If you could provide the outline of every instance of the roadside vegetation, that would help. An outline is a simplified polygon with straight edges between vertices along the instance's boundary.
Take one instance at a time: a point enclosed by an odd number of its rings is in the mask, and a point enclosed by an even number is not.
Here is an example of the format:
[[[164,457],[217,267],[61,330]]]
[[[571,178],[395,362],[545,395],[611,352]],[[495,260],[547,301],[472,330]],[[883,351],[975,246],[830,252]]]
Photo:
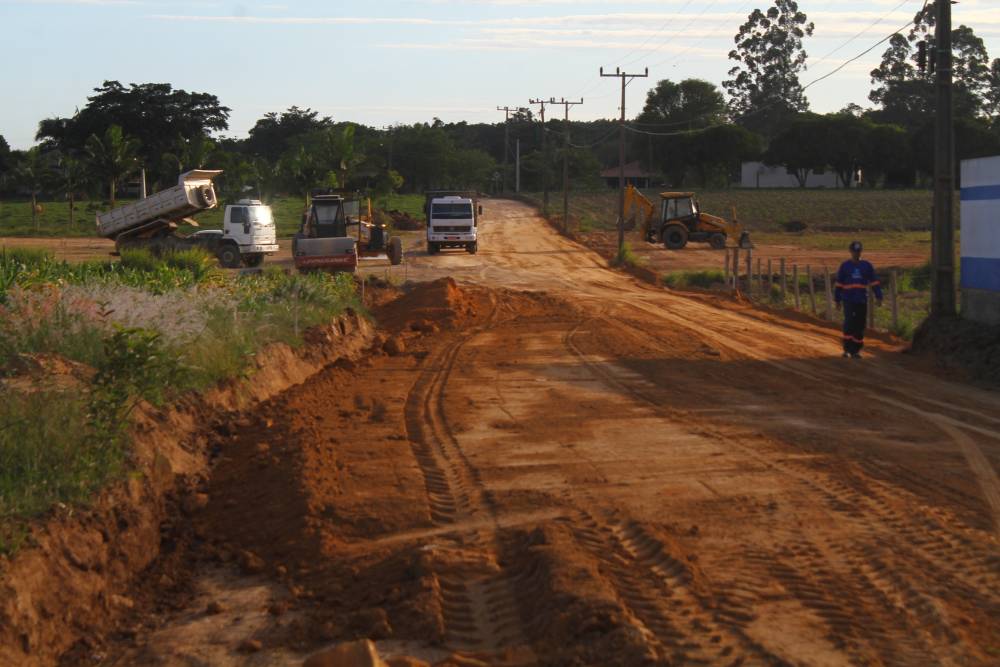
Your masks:
[[[360,308],[351,276],[286,274],[278,269],[224,280],[211,257],[198,249],[157,258],[144,251],[126,252],[120,262],[61,263],[45,252],[0,250],[0,390],[5,394],[0,406],[0,554],[15,551],[25,539],[27,522],[58,504],[84,503],[95,491],[129,471],[128,416],[140,399],[159,405],[185,392],[203,389],[229,378],[245,376],[252,367],[254,356],[266,344],[277,342],[298,346],[309,327],[328,322],[349,307]]]

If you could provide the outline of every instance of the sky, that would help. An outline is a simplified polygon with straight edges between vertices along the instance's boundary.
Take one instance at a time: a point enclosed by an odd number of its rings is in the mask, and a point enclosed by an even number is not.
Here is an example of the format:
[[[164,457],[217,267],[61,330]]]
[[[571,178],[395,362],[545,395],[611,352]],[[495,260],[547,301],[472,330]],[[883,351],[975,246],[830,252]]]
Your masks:
[[[377,127],[433,120],[483,122],[504,120],[497,106],[527,106],[530,99],[566,98],[585,103],[571,108],[572,119],[617,118],[620,93],[619,80],[599,77],[599,67],[641,73],[649,67],[649,79],[635,79],[628,88],[626,108],[629,117],[640,111],[647,91],[659,80],[698,77],[721,85],[733,63],[727,57],[737,30],[755,7],[767,7],[766,0],[369,0],[163,1],[155,0],[0,0],[0,132],[14,149],[32,146],[39,119],[71,115],[105,79],[127,83],[166,82],[184,90],[214,93],[232,112],[228,136],[244,136],[261,115],[295,106],[312,108],[339,121],[354,121]],[[815,34],[805,40],[808,69],[799,79],[806,85],[908,23],[924,0],[801,0],[799,6],[815,24]],[[813,111],[837,111],[852,102],[868,107],[869,71],[879,63],[883,45],[806,91]],[[985,42],[992,57],[1000,57],[1000,0],[962,0],[953,7],[953,22],[969,24]]]

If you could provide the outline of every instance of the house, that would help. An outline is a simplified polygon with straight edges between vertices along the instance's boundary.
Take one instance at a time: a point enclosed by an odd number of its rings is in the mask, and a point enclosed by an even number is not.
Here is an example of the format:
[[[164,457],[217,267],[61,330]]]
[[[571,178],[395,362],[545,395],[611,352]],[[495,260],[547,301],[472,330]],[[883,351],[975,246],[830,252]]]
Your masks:
[[[738,186],[744,188],[796,188],[800,187],[798,180],[794,174],[789,174],[784,166],[768,166],[761,162],[744,162],[741,166],[741,177]],[[827,171],[819,173],[810,171],[807,177],[805,188],[838,188],[842,186],[835,171]],[[852,182],[851,187],[857,185]]]
[[[625,181],[626,185],[632,185],[638,188],[648,188],[652,186],[657,177],[655,173],[648,172],[643,169],[639,161],[634,161],[625,165]],[[619,166],[614,167],[601,171],[600,176],[605,182],[609,188],[618,188],[620,171]]]

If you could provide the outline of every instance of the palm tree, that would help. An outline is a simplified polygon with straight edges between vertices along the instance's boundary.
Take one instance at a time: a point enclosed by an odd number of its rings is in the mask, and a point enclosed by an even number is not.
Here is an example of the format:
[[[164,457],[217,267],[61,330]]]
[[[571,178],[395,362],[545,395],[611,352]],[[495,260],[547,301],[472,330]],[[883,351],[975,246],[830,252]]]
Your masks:
[[[43,190],[47,174],[47,166],[38,147],[34,147],[25,152],[23,157],[13,170],[14,181],[20,187],[29,191],[31,196],[31,206],[32,220],[36,233],[39,229],[37,197]]]
[[[182,173],[190,169],[202,169],[216,151],[217,145],[207,137],[202,135],[197,136],[191,139],[187,139],[179,135],[174,142],[173,152],[164,154],[162,159],[172,166],[176,166],[178,173]]]
[[[110,200],[111,206],[115,206],[117,188],[120,181],[135,172],[139,165],[137,154],[139,143],[136,139],[126,136],[119,125],[110,125],[101,138],[94,134],[87,139],[85,147],[90,167],[95,174],[109,183]]]
[[[69,225],[73,226],[75,222],[75,195],[88,184],[87,173],[84,165],[80,160],[68,155],[60,155],[53,169],[53,181],[60,191],[64,193],[68,201],[69,211]]]
[[[310,204],[310,194],[312,189],[325,184],[336,186],[336,175],[319,162],[313,155],[301,145],[287,153],[280,162],[279,171],[285,180],[297,191],[304,196],[306,209]]]

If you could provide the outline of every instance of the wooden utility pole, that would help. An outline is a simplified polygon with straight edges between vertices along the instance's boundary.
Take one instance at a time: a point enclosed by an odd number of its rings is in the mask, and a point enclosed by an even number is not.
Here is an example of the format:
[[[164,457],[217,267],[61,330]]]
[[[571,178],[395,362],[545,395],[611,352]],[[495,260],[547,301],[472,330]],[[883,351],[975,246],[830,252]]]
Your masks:
[[[547,133],[545,125],[545,108],[548,101],[541,99],[530,99],[529,104],[536,104],[540,105],[540,116],[542,127],[542,176],[543,198],[543,214],[547,216],[549,207],[548,176],[549,169],[547,147]]]
[[[518,108],[512,108],[508,106],[500,107],[498,105],[497,110],[505,112],[504,139],[504,154],[503,165],[502,192],[505,194],[507,190],[508,178],[509,136],[509,121],[511,112],[521,110]]]
[[[569,111],[570,106],[583,104],[583,98],[581,97],[579,102],[568,101],[563,98],[557,102],[554,97],[549,100],[550,105],[563,105],[565,125],[563,164],[563,209],[562,226],[564,233],[569,231],[568,205],[569,173],[568,159],[570,146],[570,134]]]
[[[935,164],[932,251],[933,271],[931,309],[932,316],[954,316],[956,312],[954,226],[953,216],[954,172],[954,130],[953,126],[951,8],[951,0],[937,0],[934,53],[936,101],[935,134]]]
[[[621,91],[619,157],[619,186],[618,251],[620,256],[624,251],[624,229],[625,207],[625,153],[626,87],[632,79],[648,77],[648,67],[643,74],[631,74],[623,72],[617,66],[614,74],[609,73],[605,74],[602,67],[600,71],[600,77],[618,77],[621,81]]]

